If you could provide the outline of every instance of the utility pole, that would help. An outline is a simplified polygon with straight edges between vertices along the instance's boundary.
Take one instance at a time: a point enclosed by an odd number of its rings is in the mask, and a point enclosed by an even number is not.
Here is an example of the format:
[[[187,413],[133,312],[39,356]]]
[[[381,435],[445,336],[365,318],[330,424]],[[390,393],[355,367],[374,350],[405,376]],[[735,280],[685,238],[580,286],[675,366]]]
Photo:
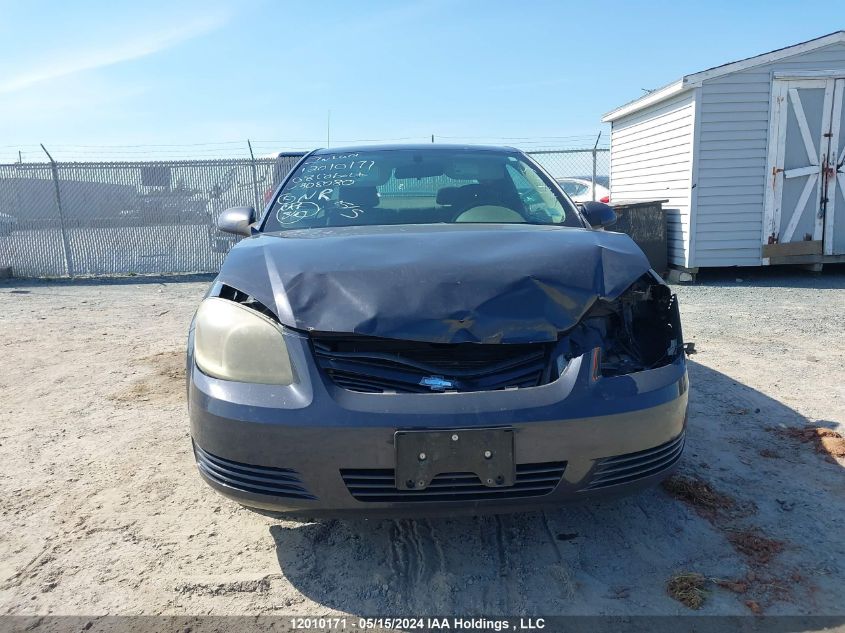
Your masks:
[[[326,139],[327,137],[326,146],[327,148],[330,147],[330,137],[331,115],[331,111],[330,108],[327,112],[327,124]]]
[[[433,133],[431,136],[431,143],[434,144],[435,142],[435,137]]]

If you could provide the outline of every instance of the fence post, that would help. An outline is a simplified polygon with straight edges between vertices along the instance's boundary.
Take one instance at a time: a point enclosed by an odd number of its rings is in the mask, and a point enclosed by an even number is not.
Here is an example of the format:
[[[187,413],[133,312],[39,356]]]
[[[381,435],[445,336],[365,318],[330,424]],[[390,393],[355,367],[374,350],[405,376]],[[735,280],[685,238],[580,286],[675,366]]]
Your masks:
[[[263,209],[260,205],[260,201],[258,189],[257,176],[257,171],[253,151],[250,140],[248,139],[248,144],[251,160],[252,177],[253,183],[254,204],[254,208],[257,216],[260,215]]]
[[[61,200],[60,187],[57,165],[53,158],[43,144],[40,145],[47,156],[50,162],[54,185],[55,193],[55,200],[59,215],[64,254],[67,276],[74,278],[74,270],[72,257]]]
[[[596,141],[592,150],[592,187],[591,185],[592,193],[592,201],[596,201],[596,186],[597,164],[597,148],[599,141],[601,137],[601,130],[597,137]]]

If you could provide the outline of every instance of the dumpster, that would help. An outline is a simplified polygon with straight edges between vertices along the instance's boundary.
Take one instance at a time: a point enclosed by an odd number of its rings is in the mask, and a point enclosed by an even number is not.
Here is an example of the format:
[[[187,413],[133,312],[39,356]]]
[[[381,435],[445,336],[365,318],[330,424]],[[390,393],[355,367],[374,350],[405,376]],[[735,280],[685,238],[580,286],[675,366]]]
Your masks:
[[[664,277],[668,270],[668,249],[666,213],[661,206],[668,200],[653,200],[651,201],[614,201],[612,205],[618,217],[617,223],[608,228],[615,232],[621,232],[630,236],[646,255],[652,268]]]

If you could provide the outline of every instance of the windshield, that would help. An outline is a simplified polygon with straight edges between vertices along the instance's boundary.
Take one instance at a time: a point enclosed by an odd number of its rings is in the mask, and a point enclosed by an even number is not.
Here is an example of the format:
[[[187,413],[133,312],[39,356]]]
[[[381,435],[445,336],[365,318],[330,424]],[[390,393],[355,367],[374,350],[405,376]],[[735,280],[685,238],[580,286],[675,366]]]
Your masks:
[[[274,200],[263,227],[263,231],[275,231],[337,226],[451,223],[520,223],[583,226],[572,204],[549,187],[547,179],[517,153],[454,149],[397,149],[311,155],[296,169]]]

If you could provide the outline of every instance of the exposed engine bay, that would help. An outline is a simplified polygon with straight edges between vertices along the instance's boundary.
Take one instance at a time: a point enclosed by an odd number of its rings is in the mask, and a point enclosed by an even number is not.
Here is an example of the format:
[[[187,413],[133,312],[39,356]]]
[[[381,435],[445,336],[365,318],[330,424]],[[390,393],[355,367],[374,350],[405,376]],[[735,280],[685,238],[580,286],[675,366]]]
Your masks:
[[[601,376],[617,376],[659,367],[670,363],[683,353],[683,343],[677,299],[668,286],[658,281],[649,274],[645,274],[626,291],[613,301],[598,300],[581,321],[561,339],[558,360],[558,372],[562,371],[566,361],[597,348],[601,350],[599,367]]]

